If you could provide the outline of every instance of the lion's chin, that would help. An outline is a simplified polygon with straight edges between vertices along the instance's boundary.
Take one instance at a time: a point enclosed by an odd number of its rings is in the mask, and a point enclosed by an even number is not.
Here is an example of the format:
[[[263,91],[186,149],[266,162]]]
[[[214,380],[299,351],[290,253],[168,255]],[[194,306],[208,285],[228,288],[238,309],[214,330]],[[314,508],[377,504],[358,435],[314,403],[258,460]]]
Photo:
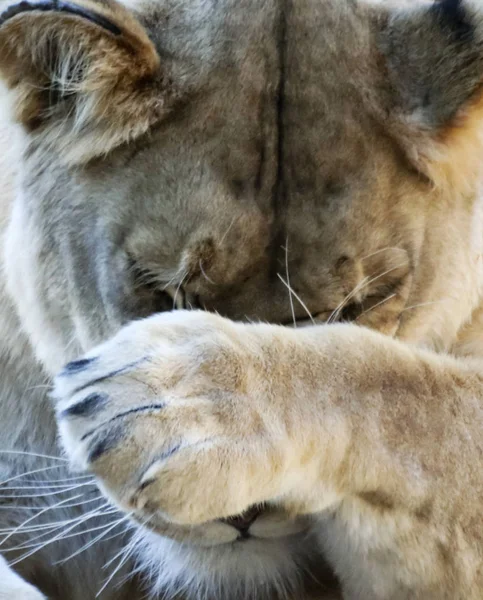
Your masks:
[[[307,532],[282,537],[267,539],[253,537],[237,541],[236,534],[231,542],[221,540],[216,544],[192,544],[163,537],[151,532],[143,532],[137,545],[137,555],[140,569],[149,580],[152,591],[161,597],[178,598],[185,600],[296,600],[304,587],[305,579],[311,576],[313,565],[317,563],[317,543],[308,543]]]

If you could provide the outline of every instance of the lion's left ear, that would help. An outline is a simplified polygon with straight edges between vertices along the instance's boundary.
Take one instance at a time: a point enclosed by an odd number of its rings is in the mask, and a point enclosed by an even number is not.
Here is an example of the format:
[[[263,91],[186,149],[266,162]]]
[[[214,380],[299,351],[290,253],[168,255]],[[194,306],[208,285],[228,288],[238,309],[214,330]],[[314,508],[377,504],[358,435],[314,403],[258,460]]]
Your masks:
[[[415,8],[383,11],[379,27],[379,49],[383,55],[389,86],[385,91],[385,103],[389,125],[404,147],[410,160],[436,184],[460,188],[475,178],[477,171],[481,171],[483,114],[483,4],[478,0],[440,0],[430,4],[415,2]]]
[[[13,118],[22,124],[29,135],[58,153],[66,161],[72,164],[84,162],[109,151],[123,142],[137,137],[165,116],[171,105],[175,94],[167,79],[157,51],[140,22],[125,8],[114,0],[23,0],[6,8],[0,16],[0,75],[13,95]]]

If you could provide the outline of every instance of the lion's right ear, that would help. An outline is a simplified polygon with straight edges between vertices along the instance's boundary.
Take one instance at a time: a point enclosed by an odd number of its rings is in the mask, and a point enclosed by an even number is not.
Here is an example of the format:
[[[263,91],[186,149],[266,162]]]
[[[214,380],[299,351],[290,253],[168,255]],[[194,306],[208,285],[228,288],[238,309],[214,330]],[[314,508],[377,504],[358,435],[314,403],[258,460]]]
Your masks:
[[[114,0],[74,0],[23,0],[16,4],[11,4],[0,16],[0,76],[14,95],[12,105],[15,120],[21,123],[28,132],[56,151],[69,163],[80,163],[107,152],[116,146],[145,132],[165,115],[173,101],[175,93],[167,84],[158,53],[141,24],[128,10]]]

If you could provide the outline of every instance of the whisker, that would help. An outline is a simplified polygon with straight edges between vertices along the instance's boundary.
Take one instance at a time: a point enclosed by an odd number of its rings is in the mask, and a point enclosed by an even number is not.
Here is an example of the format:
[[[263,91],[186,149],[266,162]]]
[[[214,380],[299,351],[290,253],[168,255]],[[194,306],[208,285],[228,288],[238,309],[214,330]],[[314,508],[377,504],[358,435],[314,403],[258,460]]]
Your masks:
[[[94,545],[99,541],[113,529],[129,518],[130,514],[125,516],[118,520],[108,527],[106,531],[102,533],[97,536],[87,544],[83,546],[75,552],[62,560],[53,564],[59,565],[64,564],[68,561],[77,556],[88,549]]]
[[[117,533],[111,535],[107,537],[103,537],[100,541],[100,543],[104,543],[112,539],[114,539],[120,536],[125,535],[128,533],[129,529],[126,525],[126,528],[123,530]]]
[[[65,499],[57,503],[52,506],[47,507],[41,510],[30,517],[8,534],[4,539],[0,541],[0,547],[6,543],[12,536],[22,529],[22,527],[33,521],[50,510],[66,505],[68,502],[82,497],[85,494],[79,494],[73,497]]]
[[[58,541],[89,534],[96,531],[103,530],[111,525],[111,522],[100,525],[79,531],[79,532],[63,535],[76,527],[81,525],[88,521],[102,515],[93,515],[76,523],[72,527],[64,529],[60,534],[58,538],[51,538],[48,542]],[[25,550],[31,548],[35,548],[39,546],[39,544],[31,544],[31,542],[51,534],[53,532],[49,531],[33,538],[29,539],[28,543],[4,550],[3,552],[8,552],[21,550]],[[61,529],[65,526],[59,526],[54,531]]]
[[[227,229],[221,238],[218,244],[218,248],[220,248],[225,240],[227,236],[234,224],[237,218],[237,216],[234,216],[232,220]]]
[[[352,297],[360,291],[368,282],[368,277],[366,276],[355,286],[351,292],[349,292],[339,304],[332,312],[327,320],[327,324],[331,324],[338,318],[340,313],[348,302],[352,299]]]
[[[96,508],[86,513],[71,519],[66,519],[52,523],[37,526],[36,530],[33,526],[29,532],[30,533],[35,533],[42,531],[38,536],[31,537],[17,547],[18,548],[31,544],[31,547],[35,546],[31,542],[51,534],[53,530],[58,530],[76,523],[80,523],[88,517],[93,518],[104,516],[101,507],[96,507]],[[12,548],[8,548],[3,551],[9,551],[16,548]],[[21,534],[25,534],[26,530],[22,529]],[[106,507],[108,503],[106,503],[102,506]],[[96,498],[99,500],[103,498]],[[43,531],[48,530],[50,531]]]
[[[47,523],[36,525],[29,527],[22,528],[20,534],[30,533],[34,533],[40,531],[48,529],[52,529],[64,526],[70,524],[72,521],[77,520],[78,517],[74,519],[64,519],[64,520]],[[10,527],[11,528],[5,528],[0,530],[0,534],[6,534],[12,532],[14,528]],[[99,498],[94,499],[99,501]]]
[[[64,355],[67,356],[70,354],[71,347],[72,348],[77,345],[78,341],[77,337],[75,334],[70,336],[70,338],[64,346]],[[81,351],[80,347],[76,353],[76,354],[80,354],[82,352]],[[50,387],[52,388],[52,384]]]
[[[285,282],[281,276],[281,275],[277,273],[280,279],[286,286],[289,292],[289,297],[290,307],[292,315],[293,320],[294,328],[297,328],[296,318],[295,313],[293,300],[292,293],[292,289],[290,283],[289,271],[288,256],[288,236],[287,236],[284,251],[285,249],[285,266],[287,281]]]
[[[126,552],[119,562],[119,563],[97,593],[95,598],[99,598],[105,590],[109,585],[116,575],[127,561],[132,553],[133,552]]]
[[[46,493],[42,493],[42,498],[43,498],[59,494],[60,493],[64,493],[88,486],[93,486],[89,481],[85,483],[81,483],[74,486],[67,487],[67,488],[63,487],[62,489]],[[11,495],[5,494],[7,495],[0,495],[0,498],[10,498],[14,499],[27,498],[38,498],[40,494],[25,494]]]
[[[163,285],[162,290],[164,291],[172,285],[174,281],[180,278],[182,282],[186,278],[188,274],[188,272],[187,271],[181,268],[179,268],[170,279],[168,282]]]
[[[291,294],[295,297],[307,314],[313,325],[316,325],[316,321],[314,319],[305,303],[303,301],[294,290],[289,287],[289,285],[283,278],[279,273],[278,276],[281,281],[289,290]],[[295,321],[294,323],[295,327],[296,327]]]
[[[106,562],[103,566],[104,570],[108,568],[127,548],[124,548],[114,556]],[[137,544],[137,538],[142,535],[139,530],[134,534],[127,547],[131,545],[134,546]],[[143,519],[141,525],[144,526],[151,520],[151,516]],[[131,513],[127,516],[129,516],[133,513]]]
[[[62,507],[63,509],[68,508],[74,508],[79,506],[83,506],[87,504],[89,504],[95,501],[96,501],[97,497],[93,497],[95,498],[90,498],[77,503],[63,505]],[[91,492],[85,492],[79,496],[84,497],[93,492],[89,491]],[[71,498],[76,500],[76,497]]]
[[[118,558],[123,556],[125,554],[126,550],[126,549],[130,547],[132,543],[132,539],[130,542],[127,546],[123,548],[106,562],[103,566],[103,570],[105,570],[109,568]]]
[[[90,515],[93,517],[102,517],[109,516],[116,513],[120,513],[118,509],[114,508],[107,510],[103,510],[109,506],[110,506],[108,502],[99,506],[85,514],[73,519],[67,519],[29,527],[23,527],[19,532],[19,534],[34,533],[42,530],[59,528],[77,521],[85,516]],[[15,528],[7,528],[0,531],[0,533],[11,533]],[[101,497],[96,497],[89,502],[95,501],[98,502],[104,498]]]
[[[379,254],[383,252],[391,250],[393,251],[397,251],[407,253],[405,252],[407,251],[402,248],[396,247],[387,247],[380,249],[365,256],[360,259],[362,261]]]
[[[30,485],[22,486],[0,486],[0,492],[7,491],[29,490],[48,489],[53,489],[65,490],[74,484],[73,483],[57,484],[49,485],[47,479],[46,481],[37,483],[33,480]],[[79,482],[83,485],[88,486],[86,485],[96,486],[95,480],[87,481]]]
[[[84,505],[89,504],[95,501],[97,497],[93,497],[83,501],[71,504],[66,504],[62,506],[62,509],[69,508],[73,508]],[[31,511],[41,510],[37,507],[32,507],[15,507],[15,510],[22,509]],[[79,497],[84,497],[98,490],[91,490],[93,491],[84,492],[78,496],[74,496],[70,499],[73,500]],[[55,505],[46,508],[48,510],[54,510],[58,507]]]
[[[173,309],[176,309],[183,308],[183,306],[179,307],[177,302],[177,298],[183,284],[187,276],[187,272],[181,279],[179,282],[174,295],[173,300]],[[183,302],[183,300],[180,301]]]
[[[74,523],[65,530],[56,535],[52,538],[40,545],[35,545],[34,549],[26,553],[14,561],[9,563],[10,566],[13,566],[21,562],[32,555],[37,553],[44,548],[57,541],[64,538],[64,533],[67,533],[84,522],[93,517],[89,516],[85,516],[79,521]]]
[[[361,317],[366,314],[370,312],[388,301],[397,296],[397,295],[398,294],[394,293],[389,296],[385,298],[369,308],[363,311],[355,320],[356,321]]]
[[[75,481],[89,479],[95,482],[95,478],[90,474],[85,474],[87,475],[82,475],[70,477],[63,478],[49,479],[36,479],[35,477],[30,480],[28,480],[24,483],[33,485],[38,484],[57,484],[63,482]]]
[[[30,471],[30,472],[25,473],[21,473],[8,479],[1,482],[0,483],[0,487],[4,486],[6,484],[11,482],[33,474],[47,471],[59,468],[63,468],[65,465],[61,464],[63,465],[58,465],[46,467]]]
[[[34,532],[45,529],[51,529],[61,523],[66,523],[71,520],[65,520],[49,524],[45,524],[33,526],[29,528],[28,527],[22,530],[22,533],[29,533]],[[11,532],[15,528],[12,527],[0,529],[0,534],[6,534]]]
[[[211,284],[213,285],[217,285],[206,273],[204,269],[202,264],[202,260],[200,258],[199,263],[200,270],[205,279]]]
[[[353,289],[332,313],[327,321],[328,324],[334,322],[339,316],[341,311],[350,300],[355,294],[379,279],[384,276],[393,271],[406,266],[406,263],[402,263],[391,268],[369,279],[366,277]]]
[[[97,599],[109,585],[116,575],[131,556],[135,548],[135,544],[131,541],[122,552],[117,554],[115,558],[117,558],[121,553],[121,558],[118,564],[96,595]],[[112,564],[113,560],[111,559],[108,564]],[[104,569],[106,566],[104,564]]]
[[[404,308],[401,312],[403,312],[417,308],[436,304],[444,302],[448,302],[449,298],[445,298],[440,300],[428,302],[421,303],[409,306]]]
[[[68,460],[60,457],[45,454],[29,452],[25,451],[9,450],[0,450],[0,454],[20,455],[25,456],[29,456],[54,460],[60,461],[64,463],[68,463]]]

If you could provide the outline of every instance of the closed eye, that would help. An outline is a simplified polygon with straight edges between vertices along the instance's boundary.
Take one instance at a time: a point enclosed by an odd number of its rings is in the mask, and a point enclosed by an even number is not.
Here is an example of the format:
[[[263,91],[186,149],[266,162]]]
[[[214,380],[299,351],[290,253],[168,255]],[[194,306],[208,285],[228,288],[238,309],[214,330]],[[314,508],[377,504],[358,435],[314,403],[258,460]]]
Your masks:
[[[130,271],[135,292],[137,296],[146,310],[146,315],[141,316],[146,316],[153,313],[184,309],[192,309],[201,308],[199,299],[195,294],[191,294],[186,291],[183,285],[185,282],[183,277],[180,281],[172,280],[167,282],[162,280],[159,274],[143,268],[132,259],[130,267]]]

